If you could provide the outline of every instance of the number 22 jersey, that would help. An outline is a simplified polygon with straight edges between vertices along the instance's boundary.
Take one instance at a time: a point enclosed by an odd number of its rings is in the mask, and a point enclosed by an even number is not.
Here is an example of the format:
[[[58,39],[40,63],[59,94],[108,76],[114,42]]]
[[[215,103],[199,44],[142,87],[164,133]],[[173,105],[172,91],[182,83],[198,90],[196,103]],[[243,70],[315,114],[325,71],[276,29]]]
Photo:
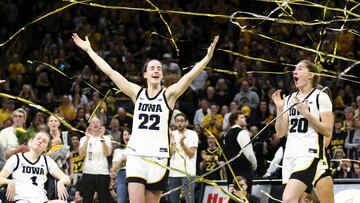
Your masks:
[[[310,124],[306,118],[298,111],[293,107],[288,111],[289,119],[288,123],[289,127],[287,138],[286,149],[284,154],[284,158],[304,156],[302,157],[308,157],[323,158],[324,154],[324,139],[323,135],[319,134]],[[332,112],[332,104],[329,96],[325,93],[317,89],[313,89],[304,99],[306,99],[311,115],[320,121],[320,112]],[[292,93],[285,98],[285,102],[284,109],[285,110],[295,103],[295,96],[299,93]]]
[[[169,127],[172,111],[169,106],[166,99],[165,94],[165,89],[161,89],[157,95],[153,98],[149,98],[146,88],[142,88],[139,92],[136,99],[134,112],[132,134],[129,141],[127,148],[128,148],[127,153],[131,155],[148,156],[154,157],[169,158]]]

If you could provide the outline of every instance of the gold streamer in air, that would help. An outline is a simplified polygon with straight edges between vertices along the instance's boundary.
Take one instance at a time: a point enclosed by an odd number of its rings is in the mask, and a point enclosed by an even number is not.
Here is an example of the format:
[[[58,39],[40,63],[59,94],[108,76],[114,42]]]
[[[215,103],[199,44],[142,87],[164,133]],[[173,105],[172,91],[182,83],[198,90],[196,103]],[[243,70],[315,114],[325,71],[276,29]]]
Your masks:
[[[9,42],[16,36],[23,31],[29,26],[41,20],[46,18],[47,17],[59,12],[63,11],[63,10],[68,8],[72,6],[77,4],[84,3],[91,1],[92,0],[86,0],[82,1],[74,1],[71,3],[48,13],[28,23],[24,26],[21,28],[9,38],[0,44],[0,48],[1,47],[5,45]]]

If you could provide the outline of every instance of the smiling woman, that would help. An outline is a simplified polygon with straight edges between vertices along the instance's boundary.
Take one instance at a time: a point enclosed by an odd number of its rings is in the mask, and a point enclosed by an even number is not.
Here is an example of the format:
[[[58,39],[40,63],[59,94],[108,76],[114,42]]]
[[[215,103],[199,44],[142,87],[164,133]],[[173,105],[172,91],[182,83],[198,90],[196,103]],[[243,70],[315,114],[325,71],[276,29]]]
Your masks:
[[[67,198],[67,192],[65,186],[70,184],[70,178],[62,172],[55,162],[50,158],[42,155],[46,150],[49,144],[50,136],[45,132],[38,132],[33,139],[29,140],[29,152],[15,154],[8,159],[3,169],[0,173],[0,185],[7,185],[7,189],[6,196],[8,201],[20,202],[24,201],[32,203],[44,202],[55,203],[63,203]],[[45,193],[44,185],[47,180],[47,175],[50,174],[60,181],[57,182],[57,191],[59,200],[55,200],[49,201]],[[8,179],[11,174],[12,178]]]
[[[75,44],[85,51],[100,69],[109,77],[110,77],[117,87],[131,99],[135,104],[132,135],[129,141],[126,171],[129,192],[130,202],[159,202],[162,192],[166,187],[168,172],[165,168],[158,165],[167,165],[169,160],[169,122],[176,100],[184,93],[191,83],[202,71],[211,59],[218,40],[218,36],[215,37],[208,49],[205,57],[193,67],[190,71],[174,84],[165,89],[160,85],[163,78],[163,71],[162,66],[159,60],[153,59],[146,62],[143,68],[143,76],[147,82],[147,88],[143,88],[136,84],[129,81],[122,75],[110,67],[97,53],[92,50],[91,45],[87,36],[83,41],[75,32],[72,37]],[[157,164],[150,163],[155,161]]]
[[[107,156],[111,155],[111,141],[109,137],[104,135],[105,129],[100,120],[97,116],[93,116],[90,120],[89,126],[86,131],[86,135],[80,139],[79,150],[79,155],[84,158],[82,184],[84,187],[81,188],[83,193],[82,194],[84,202],[92,202],[93,200],[95,191],[97,190],[100,202],[110,202],[110,194],[108,188],[110,182],[109,169],[108,163]]]

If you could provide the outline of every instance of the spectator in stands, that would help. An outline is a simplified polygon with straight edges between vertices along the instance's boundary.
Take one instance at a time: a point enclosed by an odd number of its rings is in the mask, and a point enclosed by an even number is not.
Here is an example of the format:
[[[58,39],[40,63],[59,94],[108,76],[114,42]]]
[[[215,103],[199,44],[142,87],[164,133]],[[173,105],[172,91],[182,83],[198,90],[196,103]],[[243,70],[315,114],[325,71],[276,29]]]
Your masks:
[[[215,142],[216,138],[208,134],[207,139],[207,143],[208,145],[207,149],[201,151],[202,163],[201,161],[200,168],[202,169],[203,173],[208,173],[206,172],[212,171],[217,167],[224,164],[223,151],[221,148],[219,148]],[[225,178],[225,166],[224,168],[217,170],[206,176],[204,178],[211,180],[224,180]]]
[[[211,113],[210,109],[209,108],[208,100],[206,99],[201,99],[200,104],[200,109],[199,109],[195,112],[194,121],[194,125],[202,125],[203,120],[205,116]]]
[[[344,90],[342,89],[338,89],[337,93],[337,97],[336,95],[334,102],[334,107],[335,113],[339,113],[341,114],[342,112],[346,107],[344,103]]]
[[[328,147],[328,150],[331,157],[332,157],[335,151],[339,149],[343,149],[341,150],[345,151],[345,141],[347,136],[347,132],[342,129],[342,120],[338,118],[335,119],[335,120],[333,133],[332,138]]]
[[[54,112],[57,107],[56,100],[55,102],[54,96],[51,92],[47,92],[46,94],[45,92],[45,97],[44,99],[40,101],[40,103],[43,107],[51,112]]]
[[[354,121],[354,128],[348,132],[348,134],[345,141],[345,148],[350,151],[348,151],[348,158],[353,159],[358,159],[358,158],[360,154],[360,117],[356,117],[353,121]]]
[[[269,112],[268,105],[267,101],[263,100],[261,100],[260,103],[259,108],[253,111],[252,111],[251,115],[249,119],[249,123],[252,125],[256,125],[259,129],[261,129],[266,125],[273,119],[273,115]]]
[[[59,137],[56,138],[52,138],[50,142],[51,147],[50,147],[49,151],[47,151],[46,155],[53,159],[62,171],[66,174],[72,175],[72,168],[67,167],[67,162],[70,157],[70,147],[66,145],[64,145]]]
[[[10,104],[13,103],[12,101],[4,98],[1,103],[2,108],[0,110],[0,127],[2,126],[4,121],[7,119],[12,117],[13,109],[14,105]]]
[[[34,127],[36,129],[40,129],[42,126],[43,125],[45,124],[46,126],[46,118],[44,113],[40,111],[37,111],[35,114],[35,115],[32,120],[32,127]],[[45,130],[44,128],[45,132],[47,130],[45,126]]]
[[[109,129],[106,134],[111,135],[112,141],[114,141],[119,143],[123,142],[121,140],[122,135],[121,134],[119,122],[119,120],[115,118],[112,118],[110,122]],[[126,129],[128,128],[124,128],[122,129]],[[114,144],[113,147],[114,149]]]
[[[355,111],[354,112],[354,117],[360,117],[360,96],[357,96],[356,99],[356,104],[357,106]]]
[[[349,160],[344,159],[342,160],[341,160],[339,165],[336,169],[333,176],[334,176],[335,180],[337,178],[354,178],[355,176],[354,172],[352,170],[351,165],[351,161]]]
[[[354,97],[353,91],[354,92],[351,86],[350,85],[346,85],[344,89],[344,104],[347,106],[351,106],[354,101],[355,98]]]
[[[115,190],[117,194],[117,203],[126,203],[128,198],[128,192],[126,182],[126,169],[125,171],[126,163],[126,147],[130,138],[132,132],[128,129],[124,129],[121,131],[120,148],[115,149],[113,158],[112,162],[111,173],[114,173],[116,176],[116,188]]]
[[[190,86],[190,87],[192,90],[193,91],[199,95],[201,94],[205,87],[206,80],[208,79],[208,75],[206,70],[205,70],[201,71],[201,72],[198,77],[197,77],[193,80],[191,85]]]
[[[118,119],[120,128],[120,130],[129,128],[130,129],[132,128],[132,124],[133,120],[132,116],[128,113],[127,112],[124,107],[119,107],[117,110],[117,114],[112,118],[114,118]]]
[[[35,88],[37,90],[36,92],[38,96],[38,98],[42,100],[45,99],[47,91],[48,92],[50,92],[53,96],[54,92],[54,91],[51,84],[49,79],[48,72],[44,71],[43,71],[39,73],[36,83]]]
[[[25,73],[25,67],[21,61],[20,60],[19,54],[16,53],[12,55],[10,63],[8,65],[7,71],[10,77],[10,81],[11,87],[14,87],[17,76]]]
[[[49,130],[49,134],[51,137],[51,139],[58,138],[62,141],[63,144],[70,147],[71,145],[71,139],[69,134],[68,131],[62,131],[60,128],[61,123],[60,122],[55,116],[51,115],[48,119],[47,124]]]
[[[335,170],[337,170],[335,169],[339,166],[340,160],[341,160],[345,158],[346,158],[346,154],[345,153],[342,149],[340,149],[336,150],[333,154],[332,159],[335,159],[330,163],[332,163],[331,166],[332,169]]]
[[[88,101],[88,100],[85,94],[82,92],[81,87],[79,83],[75,83],[72,88],[71,91],[71,95],[69,95],[70,100],[72,100],[76,108],[83,107]]]
[[[239,107],[236,101],[232,101],[230,104],[230,112],[229,112],[226,114],[225,115],[223,121],[223,125],[222,130],[224,134],[230,127],[229,124],[229,117],[231,114],[232,113],[239,110],[238,107],[239,109]]]
[[[93,201],[95,192],[97,190],[100,202],[110,202],[109,183],[110,183],[109,168],[107,157],[111,155],[111,141],[109,137],[104,135],[105,129],[100,120],[97,116],[93,116],[90,121],[89,126],[86,131],[86,135],[80,139],[79,152],[80,156],[85,158],[83,165],[82,188],[83,192],[82,196],[85,203]]]
[[[70,154],[71,158],[72,166],[72,186],[75,186],[77,182],[82,176],[82,170],[83,166],[84,158],[80,156],[79,151],[79,144],[80,138],[78,134],[76,133],[72,133],[71,136],[72,149]]]
[[[25,110],[21,108],[17,109],[13,112],[13,125],[0,131],[0,143],[3,147],[5,151],[6,157],[7,158],[8,158],[14,154],[21,152],[25,152],[28,151],[28,146],[24,143],[19,143],[17,137],[15,133],[16,132],[16,128],[25,128],[26,118],[27,120],[27,114]]]
[[[221,108],[220,113],[223,117],[228,113],[229,113],[229,107],[227,105],[223,105]]]
[[[202,127],[205,129],[209,130],[217,139],[219,139],[221,138],[221,134],[223,122],[223,117],[222,115],[218,113],[218,107],[216,104],[212,104],[210,108],[210,114],[207,114],[204,118],[202,123]]]
[[[219,78],[217,82],[215,87],[216,89],[216,102],[219,106],[228,105],[229,105],[230,101],[231,101],[229,89],[226,82],[224,78]]]
[[[174,138],[172,145],[177,148],[172,152],[172,156],[170,160],[170,167],[182,171],[186,172],[188,174],[183,174],[173,170],[170,170],[168,183],[169,185],[169,190],[170,190],[179,186],[182,185],[184,186],[184,194],[186,203],[191,203],[195,202],[195,183],[187,184],[190,177],[190,182],[193,178],[191,177],[196,175],[196,165],[198,142],[199,139],[197,133],[194,131],[186,128],[186,124],[187,118],[185,114],[179,113],[175,118],[175,123],[177,130],[172,131]],[[172,192],[169,196],[169,200],[173,203],[180,203],[180,190]]]
[[[353,129],[354,109],[351,107],[347,107],[344,109],[345,119],[343,121],[343,130],[347,131],[348,132]]]
[[[212,86],[208,86],[205,93],[204,98],[206,98],[210,105],[211,104],[217,104],[218,106],[218,98],[216,96],[216,89]]]
[[[176,74],[180,76],[181,76],[181,71],[179,65],[172,60],[172,55],[169,53],[164,53],[163,56],[163,65],[162,63],[163,70],[165,75],[172,74]]]
[[[260,203],[260,198],[247,192],[249,186],[248,186],[246,178],[245,178],[241,176],[236,176],[236,180],[234,179],[232,183],[232,184],[229,185],[229,192],[236,196],[239,200],[251,203]],[[239,202],[234,200],[229,197],[227,197],[224,201],[224,203],[228,203]],[[245,199],[246,197],[246,201]]]
[[[237,101],[237,103],[241,106],[247,105],[248,106],[253,110],[254,110],[258,107],[259,103],[259,97],[257,93],[251,90],[249,90],[249,83],[245,80],[241,82],[241,85],[239,93],[236,94],[233,100]]]
[[[10,118],[8,118],[4,121],[1,129],[4,129],[13,125],[13,120],[11,116]]]
[[[22,86],[22,90],[19,92],[18,97],[20,97],[30,101],[35,101],[37,99],[35,94],[33,90],[31,85],[29,84],[25,84]]]
[[[76,115],[76,108],[70,99],[68,95],[63,95],[61,99],[61,103],[57,109],[58,112],[60,116],[62,116],[65,120],[69,122],[75,119]]]
[[[360,163],[356,162],[353,163],[354,178],[360,178]]]
[[[79,130],[85,131],[87,127],[87,124],[85,114],[85,108],[83,107],[78,107],[77,110],[76,114],[76,118],[71,122],[70,123],[72,126]]]
[[[96,109],[97,106],[96,116],[97,115],[99,117],[102,123],[106,123],[107,122],[107,118],[106,113],[108,111],[106,102],[105,101],[100,99],[100,96],[98,92],[96,91],[95,90],[92,94],[91,100],[89,101],[90,105],[91,103],[92,109]]]

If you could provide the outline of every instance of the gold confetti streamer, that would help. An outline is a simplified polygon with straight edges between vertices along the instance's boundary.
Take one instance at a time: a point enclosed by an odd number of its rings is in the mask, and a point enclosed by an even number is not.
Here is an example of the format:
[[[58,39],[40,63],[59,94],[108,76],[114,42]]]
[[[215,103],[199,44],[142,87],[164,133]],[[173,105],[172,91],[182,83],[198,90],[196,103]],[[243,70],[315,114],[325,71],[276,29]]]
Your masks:
[[[24,26],[21,28],[8,39],[4,41],[4,42],[0,44],[0,48],[1,47],[5,45],[9,42],[16,36],[23,31],[29,26],[46,18],[47,17],[59,12],[63,11],[63,10],[68,8],[77,4],[84,3],[91,1],[92,0],[86,0],[82,1],[74,1],[71,3],[48,13],[28,23]]]
[[[24,103],[28,104],[28,105],[37,109],[48,114],[53,116],[59,120],[63,125],[72,130],[82,133],[85,133],[82,131],[77,129],[72,126],[67,122],[63,119],[57,115],[48,110],[40,105],[33,102],[20,97],[15,96],[4,93],[0,93],[0,97],[9,98],[7,99],[17,100]]]
[[[167,29],[170,36],[170,40],[172,44],[173,44],[177,54],[178,57],[179,55],[179,50],[176,43],[174,38],[170,27],[163,17],[158,7],[151,2],[150,0],[146,0],[148,3],[156,9],[156,12],[158,12],[161,19],[164,23]]]

